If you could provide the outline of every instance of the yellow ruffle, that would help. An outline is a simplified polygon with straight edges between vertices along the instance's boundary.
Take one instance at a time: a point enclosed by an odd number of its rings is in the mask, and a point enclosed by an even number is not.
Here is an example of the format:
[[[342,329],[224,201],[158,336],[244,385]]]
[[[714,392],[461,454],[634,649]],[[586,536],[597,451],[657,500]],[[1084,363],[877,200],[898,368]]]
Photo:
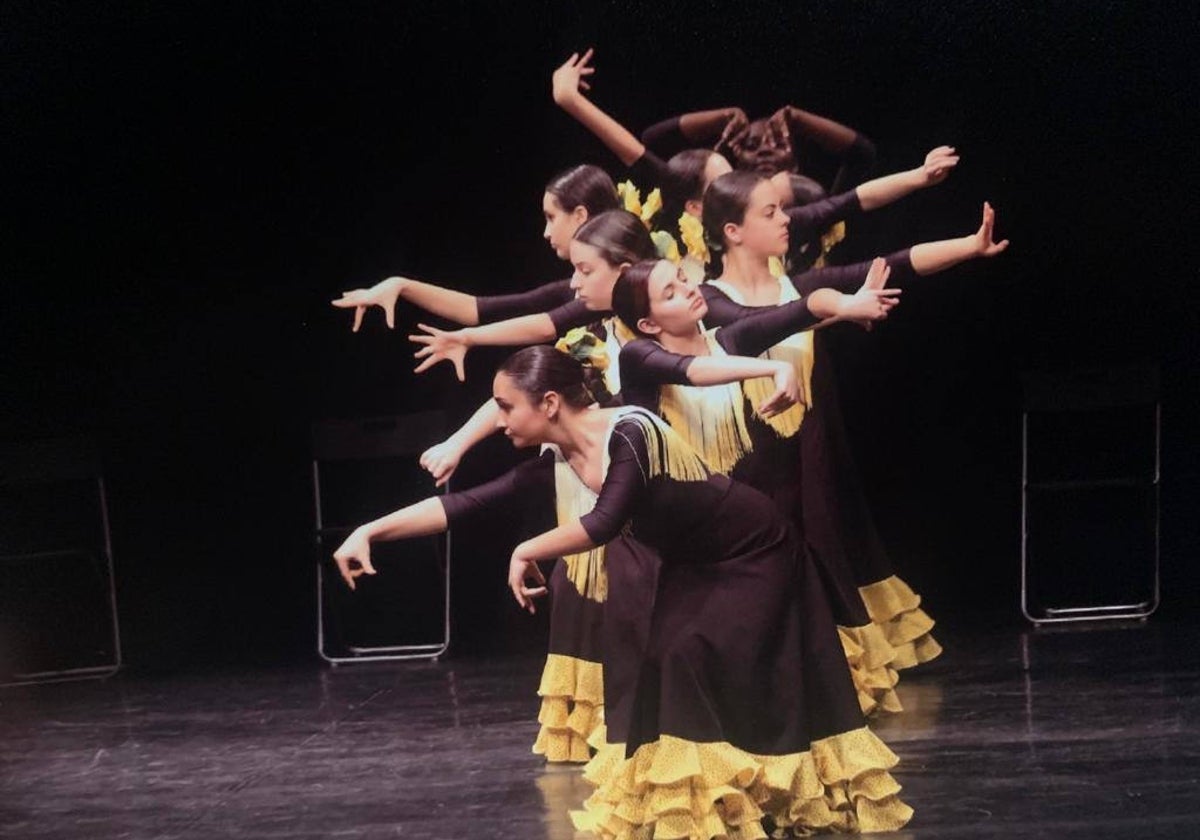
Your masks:
[[[921,598],[901,579],[894,575],[858,589],[873,622],[882,628],[896,654],[891,666],[896,669],[906,669],[931,660],[941,654],[942,648],[930,633],[935,624],[934,620],[920,608]]]
[[[898,798],[900,787],[888,771],[898,763],[895,754],[865,727],[813,742],[809,751],[780,756],[753,755],[726,742],[694,743],[668,735],[638,748],[632,758],[624,758],[624,745],[606,744],[585,769],[585,778],[598,787],[581,810],[571,814],[576,829],[619,840],[712,840],[758,840],[766,836],[760,821],[768,815],[776,826],[776,836],[804,835],[819,831],[887,831],[900,829],[911,817],[913,810]]]
[[[901,712],[903,707],[894,689],[899,679],[894,663],[896,652],[880,627],[874,624],[869,624],[859,627],[838,627],[838,632],[856,690],[863,715]]]
[[[587,743],[604,731],[602,664],[558,654],[548,654],[538,692],[542,699],[538,720],[541,725],[532,752],[545,756],[551,762],[586,762],[592,757]]]

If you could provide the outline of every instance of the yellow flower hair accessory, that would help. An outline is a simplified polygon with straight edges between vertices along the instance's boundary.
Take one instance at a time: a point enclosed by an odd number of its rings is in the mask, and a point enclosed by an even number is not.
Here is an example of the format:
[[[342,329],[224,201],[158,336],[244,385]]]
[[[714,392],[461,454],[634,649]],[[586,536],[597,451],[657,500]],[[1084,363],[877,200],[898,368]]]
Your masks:
[[[641,217],[642,208],[639,190],[631,181],[627,180],[617,184],[617,193],[624,209]]]
[[[577,327],[570,330],[556,342],[555,349],[571,356],[582,364],[596,369],[602,372],[607,370],[609,363],[607,347],[603,341],[585,327]]]
[[[689,213],[684,213],[679,220],[681,236],[689,257],[695,257],[703,263],[707,263],[709,259],[709,253],[704,238],[702,222],[697,218]]]
[[[676,240],[666,231],[659,230],[657,231],[652,231],[650,235],[657,252],[661,258],[670,260],[674,263],[678,264],[682,259]]]
[[[649,227],[652,219],[663,208],[663,202],[660,188],[654,188],[647,197],[639,215],[643,222]]]
[[[617,185],[617,193],[624,209],[639,217],[649,230],[651,226],[651,220],[661,209],[663,205],[661,190],[657,187],[649,193],[644,204],[642,202],[639,189],[630,181],[626,180]]]

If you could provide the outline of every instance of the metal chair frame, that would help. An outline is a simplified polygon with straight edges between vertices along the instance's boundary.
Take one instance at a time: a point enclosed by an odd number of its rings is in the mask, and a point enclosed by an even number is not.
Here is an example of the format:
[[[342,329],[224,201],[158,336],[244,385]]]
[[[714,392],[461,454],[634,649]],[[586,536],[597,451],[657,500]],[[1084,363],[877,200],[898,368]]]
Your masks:
[[[1136,476],[1086,480],[1031,481],[1029,477],[1029,405],[1022,414],[1021,580],[1021,612],[1033,625],[1056,624],[1113,619],[1145,619],[1155,612],[1161,601],[1160,564],[1161,435],[1161,402],[1157,396],[1157,370],[1149,377],[1141,401],[1136,394],[1125,400],[1099,397],[1095,394],[1083,394],[1075,408],[1096,408],[1126,405],[1154,405],[1153,471],[1149,478]],[[1113,487],[1149,487],[1152,494],[1153,524],[1153,555],[1152,588],[1148,599],[1120,603],[1065,607],[1043,606],[1041,613],[1034,612],[1029,600],[1029,567],[1028,560],[1030,491],[1051,491],[1108,488]],[[1145,398],[1145,392],[1153,392],[1153,398]]]
[[[90,679],[104,679],[117,673],[123,665],[113,557],[106,488],[102,474],[98,468],[68,476],[95,480],[102,539],[101,549],[107,577],[107,599],[111,615],[110,628],[113,650],[113,662],[103,665],[30,672],[14,672],[15,681],[0,683],[0,687]],[[0,556],[0,562],[39,560],[77,555],[93,556],[92,552],[79,548],[63,548]],[[49,480],[53,478],[54,466],[49,469],[50,475],[41,476],[26,452],[22,453],[23,469],[33,476],[31,480]],[[51,442],[39,442],[44,446]]]
[[[322,567],[328,560],[323,554],[324,538],[348,535],[352,527],[342,525],[330,526],[325,523],[321,496],[320,465],[322,461],[360,457],[419,454],[425,442],[408,440],[398,435],[376,438],[374,447],[364,447],[362,438],[346,446],[325,447],[331,457],[320,457],[320,453],[314,452],[312,475],[315,518],[316,577],[317,615],[317,653],[323,660],[335,666],[352,663],[411,660],[416,659],[438,660],[448,649],[451,641],[451,612],[450,593],[451,571],[451,547],[449,531],[445,536],[443,584],[444,588],[442,638],[430,643],[359,646],[345,646],[351,656],[338,656],[326,650],[325,587]],[[400,425],[406,420],[411,421],[423,415],[410,415],[398,417],[367,418],[351,421],[341,421],[338,425],[354,434],[360,434],[374,426]],[[441,416],[441,412],[426,412],[423,416]],[[442,491],[450,489],[447,482]],[[314,441],[314,449],[320,448]]]

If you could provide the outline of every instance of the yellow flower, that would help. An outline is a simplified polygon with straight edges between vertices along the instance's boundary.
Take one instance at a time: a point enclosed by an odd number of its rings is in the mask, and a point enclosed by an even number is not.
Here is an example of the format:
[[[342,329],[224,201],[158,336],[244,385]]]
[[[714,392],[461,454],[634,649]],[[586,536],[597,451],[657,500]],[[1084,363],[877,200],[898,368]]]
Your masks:
[[[632,182],[627,180],[617,185],[617,193],[622,202],[624,209],[641,217],[642,209],[639,190]]]
[[[661,190],[656,187],[648,196],[645,203],[640,212],[640,218],[649,228],[651,220],[662,208],[663,204]]]
[[[821,239],[821,244],[822,254],[826,253],[843,240],[846,234],[846,227],[844,221],[838,221],[822,234]]]
[[[784,272],[784,266],[782,260],[776,256],[770,256],[768,260],[768,265],[769,271],[772,276],[777,278],[783,276]]]
[[[577,327],[572,329],[556,342],[555,346],[556,350],[566,353],[584,365],[592,367],[602,372],[607,370],[609,362],[606,345],[585,327]]]
[[[659,230],[660,231],[652,231],[650,235],[653,242],[660,257],[671,261],[678,264],[682,258],[675,240],[668,232]]]
[[[710,257],[704,237],[701,221],[691,214],[685,213],[679,218],[679,225],[683,242],[686,247],[688,256],[695,257],[701,261],[706,263]]]

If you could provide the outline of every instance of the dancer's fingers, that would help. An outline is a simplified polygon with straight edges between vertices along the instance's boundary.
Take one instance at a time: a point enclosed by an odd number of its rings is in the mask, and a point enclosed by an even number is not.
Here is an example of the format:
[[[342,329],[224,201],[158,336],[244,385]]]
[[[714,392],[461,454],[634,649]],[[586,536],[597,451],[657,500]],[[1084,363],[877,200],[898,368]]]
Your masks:
[[[357,333],[360,329],[365,314],[366,306],[355,306],[354,317],[352,327],[352,332]]]

